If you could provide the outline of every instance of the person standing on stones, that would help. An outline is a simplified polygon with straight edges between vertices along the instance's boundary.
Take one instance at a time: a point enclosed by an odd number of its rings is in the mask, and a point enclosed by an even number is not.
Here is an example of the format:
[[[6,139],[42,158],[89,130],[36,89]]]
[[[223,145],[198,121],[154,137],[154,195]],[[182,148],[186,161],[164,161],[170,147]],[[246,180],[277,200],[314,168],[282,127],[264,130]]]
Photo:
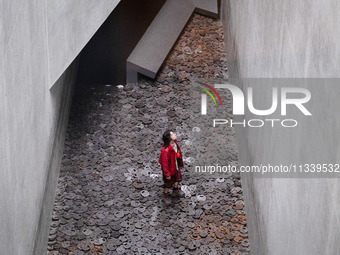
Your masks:
[[[166,130],[163,135],[163,144],[158,162],[160,163],[163,174],[164,188],[163,194],[163,198],[168,199],[168,192],[171,187],[173,188],[173,193],[172,191],[173,196],[182,196],[182,193],[180,192],[179,183],[182,179],[181,168],[184,167],[183,158],[182,153],[180,147],[177,142],[177,137],[175,133],[170,130]]]

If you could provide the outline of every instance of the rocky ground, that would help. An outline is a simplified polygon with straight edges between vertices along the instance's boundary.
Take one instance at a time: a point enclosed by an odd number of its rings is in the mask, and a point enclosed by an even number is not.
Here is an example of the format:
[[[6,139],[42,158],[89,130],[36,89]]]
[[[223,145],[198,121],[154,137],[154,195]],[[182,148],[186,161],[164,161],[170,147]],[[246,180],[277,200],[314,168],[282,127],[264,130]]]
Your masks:
[[[229,175],[225,178],[202,178],[189,172],[195,158],[192,139],[199,130],[193,127],[190,98],[191,79],[227,79],[227,71],[221,22],[199,15],[194,15],[174,48],[168,57],[155,81],[143,77],[138,85],[127,85],[122,88],[108,85],[77,89],[74,95],[67,134],[49,238],[48,254],[228,254],[249,254],[249,246],[241,184],[238,175]],[[170,127],[175,132],[184,157],[184,163],[182,187],[186,197],[172,199],[171,205],[167,206],[161,199],[163,181],[158,160],[162,143],[161,138],[164,131]],[[237,162],[237,157],[233,137],[233,130],[228,129],[226,150],[228,162]],[[202,146],[200,155],[205,153]]]

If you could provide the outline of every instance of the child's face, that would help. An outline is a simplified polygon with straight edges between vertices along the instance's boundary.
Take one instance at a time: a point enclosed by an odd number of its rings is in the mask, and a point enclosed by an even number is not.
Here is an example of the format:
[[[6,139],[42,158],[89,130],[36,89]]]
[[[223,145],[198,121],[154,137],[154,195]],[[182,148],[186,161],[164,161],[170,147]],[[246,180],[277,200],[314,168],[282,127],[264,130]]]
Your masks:
[[[170,136],[172,140],[176,140],[177,138],[176,134],[171,131],[170,134]]]

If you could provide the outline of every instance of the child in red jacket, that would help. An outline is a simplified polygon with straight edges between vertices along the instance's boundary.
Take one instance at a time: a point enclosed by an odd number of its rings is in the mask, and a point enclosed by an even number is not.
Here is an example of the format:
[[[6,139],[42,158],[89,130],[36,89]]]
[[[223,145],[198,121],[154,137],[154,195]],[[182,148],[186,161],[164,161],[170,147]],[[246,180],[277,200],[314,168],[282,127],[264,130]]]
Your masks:
[[[163,135],[163,145],[160,156],[158,161],[161,165],[161,168],[163,173],[164,189],[163,196],[166,197],[168,196],[168,192],[171,187],[173,187],[173,196],[180,196],[180,190],[178,184],[182,179],[182,175],[180,170],[184,165],[183,160],[182,153],[179,146],[177,142],[177,137],[175,133],[169,130],[167,130]]]

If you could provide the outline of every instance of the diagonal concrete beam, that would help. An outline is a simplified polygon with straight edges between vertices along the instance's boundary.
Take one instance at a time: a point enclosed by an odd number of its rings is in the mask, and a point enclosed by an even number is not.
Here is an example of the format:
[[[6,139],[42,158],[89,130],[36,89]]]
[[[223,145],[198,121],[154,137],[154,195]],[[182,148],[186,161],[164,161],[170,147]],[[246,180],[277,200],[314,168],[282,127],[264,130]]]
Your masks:
[[[219,18],[219,4],[220,6],[219,0],[192,0],[194,5],[195,5],[195,11],[198,13],[215,18]]]
[[[142,74],[151,78],[154,79],[171,49],[177,40],[183,29],[193,13],[196,12],[215,18],[219,18],[218,5],[218,0],[185,0],[167,0],[139,42],[130,55],[127,60],[127,83],[137,83],[139,74]]]

